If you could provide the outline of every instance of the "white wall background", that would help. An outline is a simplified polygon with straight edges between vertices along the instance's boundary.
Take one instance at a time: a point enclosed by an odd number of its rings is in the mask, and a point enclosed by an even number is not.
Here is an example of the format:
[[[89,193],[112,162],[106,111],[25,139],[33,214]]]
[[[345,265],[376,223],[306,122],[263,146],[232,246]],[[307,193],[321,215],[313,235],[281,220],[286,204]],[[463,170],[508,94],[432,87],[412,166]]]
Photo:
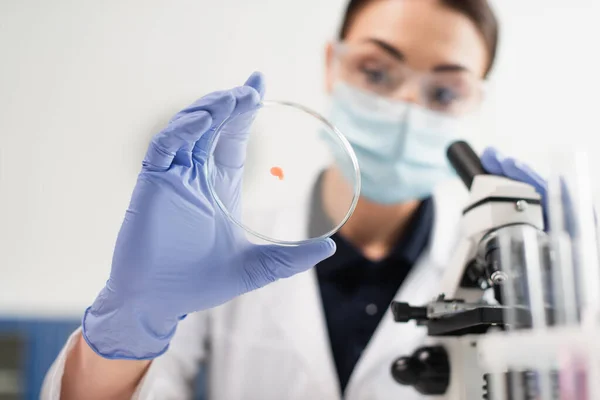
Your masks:
[[[293,100],[322,111],[326,100],[322,97],[323,43],[334,35],[345,0],[315,0],[293,1],[271,0],[148,0],[144,1],[38,0],[0,0],[0,314],[79,315],[99,291],[108,275],[114,242],[148,141],[174,112],[208,92],[241,84],[253,70],[262,70],[268,78],[268,97]],[[597,107],[600,94],[598,43],[600,10],[593,0],[496,0],[503,27],[500,57],[484,114],[489,142],[545,171],[553,159],[546,147],[563,149],[579,142],[596,155],[600,132]]]

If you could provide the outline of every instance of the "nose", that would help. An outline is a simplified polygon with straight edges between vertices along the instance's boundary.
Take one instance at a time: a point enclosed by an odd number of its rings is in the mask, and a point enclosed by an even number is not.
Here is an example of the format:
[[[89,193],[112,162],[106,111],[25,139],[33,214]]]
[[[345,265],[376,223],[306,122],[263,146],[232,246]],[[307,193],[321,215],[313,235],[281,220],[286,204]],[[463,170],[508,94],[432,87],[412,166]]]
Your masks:
[[[422,103],[421,95],[421,91],[419,83],[416,79],[411,79],[406,81],[399,87],[395,97],[400,100],[411,103],[419,104],[425,106]]]

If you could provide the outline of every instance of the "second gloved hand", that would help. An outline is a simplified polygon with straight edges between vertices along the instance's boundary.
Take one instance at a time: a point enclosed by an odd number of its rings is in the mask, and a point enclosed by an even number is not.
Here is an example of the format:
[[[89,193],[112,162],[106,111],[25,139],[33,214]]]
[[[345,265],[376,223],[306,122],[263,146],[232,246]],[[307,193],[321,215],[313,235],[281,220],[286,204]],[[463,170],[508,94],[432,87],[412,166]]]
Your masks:
[[[253,74],[244,86],[207,95],[176,115],[165,129],[152,139],[116,244],[110,277],[95,301],[86,311],[83,320],[83,336],[92,349],[102,357],[114,359],[151,359],[165,352],[180,319],[189,313],[214,307],[242,294],[262,287],[274,281],[305,271],[334,253],[335,243],[329,239],[296,247],[260,246],[249,243],[239,229],[222,214],[209,194],[204,166],[207,159],[207,147],[210,136],[226,117],[257,108],[265,91],[262,75]],[[244,162],[246,138],[251,120],[246,120],[222,133],[215,151],[215,161],[222,173],[215,185],[228,185],[228,201],[238,201],[240,194],[241,174]]]
[[[499,151],[493,148],[486,148],[481,157],[481,161],[485,170],[492,174],[502,176],[521,182],[529,184],[534,187],[542,199],[542,204],[544,212],[544,225],[548,230],[547,211],[547,182],[537,173],[525,164],[512,158],[503,156]]]

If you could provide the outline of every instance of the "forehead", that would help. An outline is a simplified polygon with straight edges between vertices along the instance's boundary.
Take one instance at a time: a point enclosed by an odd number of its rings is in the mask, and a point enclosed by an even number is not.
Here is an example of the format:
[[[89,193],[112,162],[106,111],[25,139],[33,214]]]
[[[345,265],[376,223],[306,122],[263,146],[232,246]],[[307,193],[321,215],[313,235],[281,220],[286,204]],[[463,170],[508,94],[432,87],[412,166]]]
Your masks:
[[[345,40],[349,43],[363,41],[367,39],[379,39],[391,45],[403,53],[408,64],[415,69],[430,70],[438,65],[449,64],[461,65],[481,76],[485,73],[487,62],[487,52],[483,38],[472,21],[465,15],[444,5],[438,0],[372,0],[357,12],[352,21]]]

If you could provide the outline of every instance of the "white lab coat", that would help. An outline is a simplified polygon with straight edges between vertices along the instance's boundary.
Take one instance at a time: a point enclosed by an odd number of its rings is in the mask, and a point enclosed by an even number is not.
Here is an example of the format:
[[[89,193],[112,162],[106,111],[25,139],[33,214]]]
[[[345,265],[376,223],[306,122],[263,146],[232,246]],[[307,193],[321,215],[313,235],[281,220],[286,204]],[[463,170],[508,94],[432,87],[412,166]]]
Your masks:
[[[200,363],[204,361],[208,368],[209,400],[333,400],[342,398],[331,350],[315,271],[311,270],[239,297],[220,307],[191,315],[182,321],[167,353],[155,360],[136,391],[134,399],[186,399],[192,396],[193,381]],[[425,340],[425,329],[412,324],[396,324],[388,310],[358,362],[350,379],[343,398],[349,400],[409,400],[422,398],[415,390],[395,383],[390,374],[390,366],[397,357],[409,354]],[[466,200],[466,192],[459,181],[452,181],[440,186],[434,194],[435,221],[430,243],[398,292],[395,299],[413,304],[423,304],[436,295],[436,287],[459,237],[458,232],[462,206]],[[74,332],[48,373],[43,387],[42,400],[59,399],[61,382],[66,354],[73,345],[78,333]],[[264,219],[271,222],[272,229],[306,229],[308,213],[300,213],[278,224],[272,224],[272,217]]]

